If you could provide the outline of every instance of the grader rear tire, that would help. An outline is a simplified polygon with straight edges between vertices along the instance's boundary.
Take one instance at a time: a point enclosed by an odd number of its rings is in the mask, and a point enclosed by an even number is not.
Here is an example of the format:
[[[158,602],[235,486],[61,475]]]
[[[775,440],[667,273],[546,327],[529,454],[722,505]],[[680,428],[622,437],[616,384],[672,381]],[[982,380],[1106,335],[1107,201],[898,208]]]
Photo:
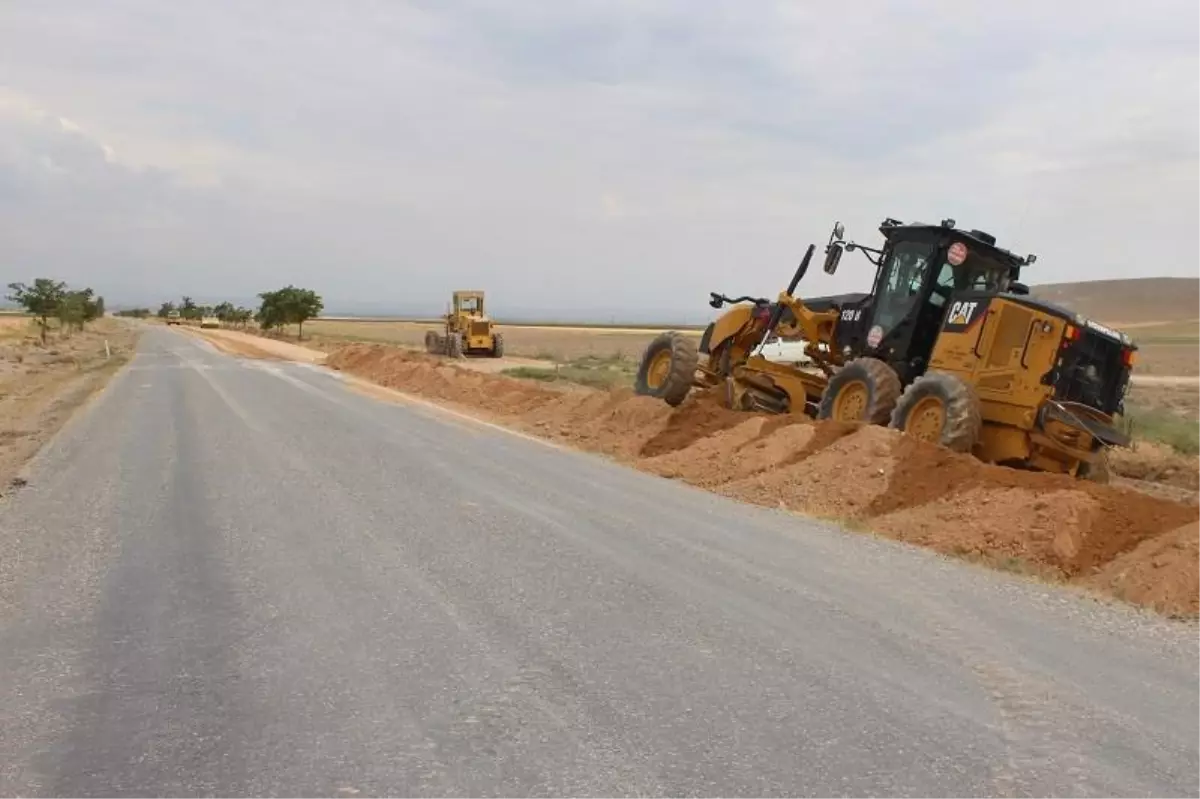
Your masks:
[[[447,356],[451,358],[463,358],[463,341],[461,335],[452,332],[446,339],[446,347],[445,351]]]
[[[436,332],[431,330],[426,332],[425,337],[425,348],[427,353],[436,354],[442,352],[442,345],[440,341],[440,335]]]
[[[892,415],[890,426],[922,440],[937,444],[957,452],[970,453],[978,442],[982,431],[982,421],[979,401],[972,387],[958,377],[947,373],[928,372],[909,385],[900,398]]]
[[[901,393],[901,381],[895,370],[881,360],[869,357],[861,357],[849,362],[831,377],[823,393],[819,404],[817,416],[819,420],[830,419],[849,422],[861,421],[881,425],[887,425]]]
[[[684,400],[692,387],[699,360],[698,348],[694,340],[678,332],[670,331],[661,334],[651,341],[644,353],[635,382],[635,390],[637,394],[655,397],[663,400],[672,406],[677,406]]]
[[[493,340],[491,353],[491,357],[495,358],[499,358],[503,357],[504,351],[504,344],[503,335],[499,333],[493,334]]]

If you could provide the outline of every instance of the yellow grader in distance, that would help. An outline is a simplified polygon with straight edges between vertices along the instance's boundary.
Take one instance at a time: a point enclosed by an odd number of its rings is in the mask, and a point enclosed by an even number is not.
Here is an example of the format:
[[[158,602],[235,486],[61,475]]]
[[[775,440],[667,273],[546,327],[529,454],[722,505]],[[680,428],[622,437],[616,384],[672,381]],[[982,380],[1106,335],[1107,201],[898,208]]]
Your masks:
[[[426,352],[458,358],[467,355],[486,355],[497,358],[502,357],[504,350],[503,335],[498,331],[496,323],[486,315],[484,307],[484,291],[455,291],[452,295],[452,306],[443,318],[443,332],[427,331],[425,338]]]
[[[1114,416],[1121,413],[1137,349],[1128,336],[1052,304],[1033,299],[1019,281],[1021,268],[1032,264],[1037,256],[1021,257],[996,246],[994,237],[979,230],[959,230],[952,219],[939,224],[904,224],[889,217],[879,228],[885,240],[881,250],[843,241],[844,229],[838,222],[825,249],[824,272],[834,274],[844,251],[860,250],[877,269],[872,292],[802,300],[794,295],[815,251],[811,245],[787,288],[776,300],[711,294],[711,307],[734,306],[708,326],[699,342],[673,330],[660,335],[647,346],[636,380],[636,391],[678,405],[694,387],[718,390],[726,407],[886,425],[953,450],[972,453],[985,462],[1072,475],[1101,482],[1108,480],[1106,447],[1130,445],[1129,437],[1114,426]],[[812,369],[768,361],[758,350],[772,335],[804,339]]]

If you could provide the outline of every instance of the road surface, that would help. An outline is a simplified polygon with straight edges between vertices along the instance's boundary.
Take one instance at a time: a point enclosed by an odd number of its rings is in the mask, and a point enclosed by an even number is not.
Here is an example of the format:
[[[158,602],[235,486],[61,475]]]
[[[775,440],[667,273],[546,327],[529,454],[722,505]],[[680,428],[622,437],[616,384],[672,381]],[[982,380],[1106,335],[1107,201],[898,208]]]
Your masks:
[[[0,793],[7,795],[977,795],[1197,795],[1198,670],[1195,629],[779,512],[739,505],[698,490],[430,410],[371,399],[317,366],[233,359],[178,331],[152,329],[130,366],[30,464],[27,484],[0,504]]]

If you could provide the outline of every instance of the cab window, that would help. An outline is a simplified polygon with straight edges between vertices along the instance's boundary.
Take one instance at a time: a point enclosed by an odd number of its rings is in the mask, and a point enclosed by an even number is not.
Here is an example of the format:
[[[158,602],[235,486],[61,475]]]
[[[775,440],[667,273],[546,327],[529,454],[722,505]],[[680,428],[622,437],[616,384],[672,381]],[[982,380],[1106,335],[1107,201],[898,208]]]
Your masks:
[[[933,245],[925,242],[907,241],[896,244],[889,254],[882,277],[880,295],[877,299],[874,320],[886,333],[896,327],[908,314],[916,302],[932,263]]]

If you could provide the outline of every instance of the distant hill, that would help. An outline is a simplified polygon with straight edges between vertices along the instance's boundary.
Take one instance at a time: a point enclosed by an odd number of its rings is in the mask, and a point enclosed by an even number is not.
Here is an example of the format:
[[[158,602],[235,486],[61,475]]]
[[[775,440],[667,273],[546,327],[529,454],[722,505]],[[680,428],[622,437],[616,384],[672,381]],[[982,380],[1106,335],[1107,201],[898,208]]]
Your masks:
[[[1113,324],[1139,324],[1200,319],[1200,278],[1138,278],[1133,279],[1092,281],[1031,286],[1031,292],[1034,296],[1063,306],[1102,322]]]

